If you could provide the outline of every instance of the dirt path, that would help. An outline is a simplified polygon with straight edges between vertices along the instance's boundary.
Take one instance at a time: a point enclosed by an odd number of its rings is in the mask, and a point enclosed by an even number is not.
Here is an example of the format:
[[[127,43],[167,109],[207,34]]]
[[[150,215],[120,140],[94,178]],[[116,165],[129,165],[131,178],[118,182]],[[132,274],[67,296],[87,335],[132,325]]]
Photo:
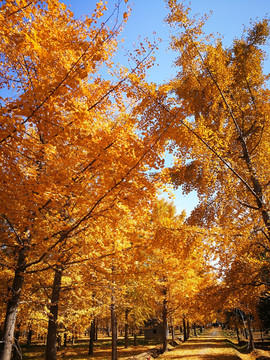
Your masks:
[[[198,337],[194,337],[183,343],[180,347],[160,356],[160,359],[175,359],[188,360],[239,360],[248,359],[247,357],[243,357],[224,336],[220,328],[214,328],[212,329],[206,330],[203,334]]]

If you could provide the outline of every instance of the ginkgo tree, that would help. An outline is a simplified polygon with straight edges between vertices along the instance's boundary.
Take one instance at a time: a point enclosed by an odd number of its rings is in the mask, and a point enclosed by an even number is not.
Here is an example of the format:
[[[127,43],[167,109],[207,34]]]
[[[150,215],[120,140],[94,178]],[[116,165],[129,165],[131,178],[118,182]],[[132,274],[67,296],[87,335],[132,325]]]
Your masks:
[[[1,265],[9,269],[13,279],[8,298],[1,359],[10,359],[17,311],[26,271],[54,269],[60,287],[62,274],[61,262],[72,247],[80,246],[75,240],[79,233],[90,227],[92,219],[102,217],[111,209],[121,214],[121,206],[140,205],[155,193],[154,179],[144,174],[147,168],[155,166],[155,161],[161,153],[156,144],[158,139],[140,136],[137,131],[136,118],[127,114],[125,91],[133,92],[127,86],[121,87],[124,81],[132,79],[138,81],[144,76],[144,66],[140,61],[131,72],[123,71],[117,75],[115,82],[102,78],[98,71],[101,66],[111,69],[112,63],[111,58],[117,46],[116,38],[122,27],[117,18],[111,29],[106,22],[98,24],[107,7],[102,2],[98,2],[94,14],[83,21],[75,20],[72,13],[56,0],[42,1],[7,3],[1,5],[1,86],[7,93],[1,99],[1,209],[2,229],[4,233],[1,246]],[[122,18],[126,21],[127,11]]]
[[[260,291],[264,291],[269,282],[265,275],[269,270],[269,173],[267,164],[269,156],[269,102],[268,75],[264,74],[263,67],[266,54],[263,49],[269,37],[269,19],[253,22],[240,39],[235,39],[231,47],[224,47],[221,38],[216,38],[212,35],[207,36],[203,31],[206,16],[198,20],[191,16],[189,7],[175,0],[167,0],[169,14],[166,21],[174,29],[172,37],[171,48],[179,54],[174,64],[179,70],[175,78],[166,85],[160,86],[160,92],[149,101],[149,110],[145,112],[145,123],[157,123],[161,127],[167,126],[166,137],[170,141],[169,148],[174,154],[174,167],[165,172],[176,188],[181,185],[186,193],[196,189],[199,199],[199,204],[188,219],[188,223],[211,229],[219,228],[219,235],[213,239],[213,248],[223,276],[231,279],[227,285],[243,289],[247,286],[261,286]],[[232,269],[238,272],[238,281],[230,276]],[[150,116],[155,106],[155,117]]]
[[[83,96],[80,85],[87,74],[86,59],[96,54],[98,49],[87,41],[86,29],[94,20],[95,15],[81,33],[72,31],[78,26],[77,22],[71,21],[71,14],[64,11],[64,7],[53,1],[48,3],[38,4],[33,2],[26,7],[21,4],[6,3],[2,5],[2,32],[1,53],[3,54],[1,67],[2,75],[2,87],[7,90],[7,96],[2,99],[2,130],[1,145],[2,149],[1,200],[1,216],[9,230],[9,241],[3,244],[4,253],[10,253],[10,247],[15,249],[15,275],[7,313],[16,315],[16,309],[26,267],[26,259],[29,255],[30,245],[35,245],[38,258],[42,252],[50,247],[48,243],[38,250],[36,244],[43,245],[38,241],[37,226],[42,239],[50,238],[48,223],[55,224],[64,216],[53,205],[65,198],[65,194],[60,195],[60,187],[56,190],[58,180],[53,181],[51,175],[72,179],[69,173],[71,168],[67,163],[58,161],[72,144],[68,143],[69,136],[63,127],[70,122],[69,132],[72,123],[79,115],[79,106],[75,107],[70,101],[79,89],[79,97]],[[5,330],[11,335],[11,339],[4,339],[4,346],[9,345],[3,352],[4,359],[9,356],[12,337],[15,319],[6,317]],[[109,36],[106,30],[93,29],[93,39],[96,34],[96,44],[103,44],[102,36]],[[4,265],[13,266],[10,260]],[[54,34],[53,42],[48,34]],[[65,165],[66,173],[60,173]],[[46,207],[50,203],[49,215]],[[59,52],[62,43],[64,50]],[[79,51],[78,43],[82,44]],[[99,14],[102,9],[96,9]],[[81,24],[81,28],[86,26]]]
[[[142,265],[146,259],[147,249],[147,235],[150,231],[146,229],[145,221],[149,210],[149,206],[144,208],[136,207],[125,215],[122,210],[120,218],[116,221],[120,211],[115,211],[114,215],[108,211],[105,218],[97,218],[88,231],[80,232],[77,238],[73,236],[73,243],[69,241],[70,249],[62,246],[61,252],[62,256],[58,258],[58,263],[51,266],[51,271],[35,273],[29,280],[30,272],[26,274],[26,286],[24,290],[22,299],[24,304],[19,313],[19,319],[31,313],[38,313],[42,315],[36,317],[35,326],[42,320],[45,325],[48,312],[50,316],[47,344],[48,357],[52,357],[52,350],[54,343],[50,340],[50,336],[68,332],[83,331],[89,327],[98,315],[101,320],[111,316],[113,354],[112,358],[117,358],[116,327],[113,326],[127,309],[134,325],[140,324],[150,316],[151,308],[147,304],[149,283],[145,281],[145,273],[150,271]],[[56,286],[52,275],[56,265],[60,266],[61,260],[61,282]],[[89,351],[93,352],[93,342],[91,341]]]
[[[264,250],[269,250],[269,222],[268,195],[269,176],[266,164],[269,154],[269,130],[268,121],[269,91],[267,87],[267,77],[263,72],[263,61],[266,55],[262,49],[269,35],[269,24],[267,19],[253,23],[242,38],[235,40],[230,48],[223,47],[222,39],[216,39],[203,33],[204,19],[196,21],[189,14],[190,9],[175,1],[168,1],[170,12],[166,21],[179,32],[172,36],[171,48],[180,53],[175,63],[179,70],[177,77],[171,81],[171,88],[176,97],[175,104],[172,103],[171,115],[175,116],[173,107],[177,107],[179,116],[171,130],[170,136],[176,148],[175,166],[171,173],[175,186],[183,185],[185,193],[195,188],[201,201],[191,219],[199,218],[202,225],[219,224],[226,229],[248,228],[254,238]]]
[[[176,323],[180,321],[183,315],[194,321],[200,316],[196,312],[197,307],[195,297],[204,287],[215,281],[214,277],[208,276],[211,268],[209,261],[209,246],[207,236],[194,226],[185,225],[185,212],[177,215],[175,206],[161,199],[151,211],[151,217],[152,237],[149,243],[150,250],[147,263],[148,272],[147,276],[151,282],[151,287],[155,295],[151,300],[153,308],[155,309],[162,324],[163,330],[163,352],[167,351],[168,347],[168,324],[170,318]]]
[[[10,360],[17,313],[21,296],[29,296],[34,289],[34,279],[39,279],[37,294],[50,298],[48,335],[46,359],[56,359],[57,316],[69,316],[68,327],[79,318],[78,308],[90,322],[99,309],[84,309],[86,298],[103,299],[103,306],[110,307],[114,334],[112,358],[117,359],[115,323],[118,301],[128,306],[138,285],[130,273],[134,270],[147,274],[147,279],[153,278],[153,287],[148,290],[156,295],[163,308],[164,325],[169,305],[171,311],[181,308],[182,314],[197,319],[193,309],[197,293],[202,291],[208,277],[215,282],[215,277],[208,276],[211,242],[223,274],[234,283],[230,270],[244,259],[247,250],[254,246],[245,269],[256,269],[256,276],[249,280],[252,285],[265,283],[265,270],[269,265],[269,180],[267,162],[269,155],[268,97],[267,80],[262,71],[263,52],[261,48],[269,34],[268,20],[264,20],[253,25],[245,37],[234,42],[232,48],[226,49],[220,40],[204,39],[202,29],[204,21],[197,22],[189,17],[187,8],[175,0],[167,0],[170,13],[166,22],[184,31],[172,37],[172,48],[180,53],[176,63],[180,70],[177,77],[167,84],[158,87],[146,81],[146,70],[151,64],[152,45],[147,43],[135,52],[138,57],[132,70],[114,66],[113,55],[117,47],[119,33],[128,17],[127,1],[118,1],[109,21],[103,21],[107,10],[105,2],[98,1],[94,13],[83,20],[75,20],[72,13],[56,0],[26,2],[22,1],[1,4],[1,63],[0,67],[1,87],[5,93],[1,98],[0,129],[1,176],[0,181],[1,247],[0,260],[4,282],[0,289],[5,293],[7,305],[0,360]],[[168,181],[184,186],[184,191],[197,190],[201,203],[186,222],[168,206],[159,214],[153,210],[157,188]],[[87,280],[86,269],[102,274],[89,290],[80,285],[66,296],[62,289]],[[163,164],[163,154],[166,147],[176,155],[174,168],[157,175]],[[138,252],[138,264],[126,249],[139,247],[146,244],[144,257]],[[61,301],[66,301],[68,308],[65,313]],[[123,6],[122,20],[118,15]],[[243,246],[236,247],[240,238]],[[106,289],[101,293],[100,282]],[[212,238],[213,229],[218,229]],[[44,293],[50,287],[51,293]]]
[[[245,268],[255,268],[253,281],[248,274],[250,286],[262,285],[261,292],[268,281],[265,276],[269,267],[269,174],[267,162],[269,157],[269,91],[267,82],[269,77],[263,73],[263,65],[267,54],[262,50],[269,36],[269,20],[265,19],[250,24],[250,28],[246,30],[242,38],[234,40],[232,46],[228,48],[223,45],[221,38],[216,38],[212,35],[207,36],[202,30],[207,17],[197,20],[190,15],[190,8],[183,3],[176,0],[167,0],[169,12],[166,21],[173,29],[171,47],[178,55],[175,64],[179,71],[175,78],[168,83],[158,87],[154,84],[149,84],[145,87],[137,86],[137,96],[142,99],[136,109],[143,119],[141,123],[142,131],[149,131],[153,134],[163,131],[162,143],[174,156],[174,167],[166,170],[161,174],[164,180],[172,183],[175,187],[182,186],[184,194],[196,189],[199,199],[199,204],[188,219],[186,224],[198,226],[218,232],[212,239],[212,249],[215,260],[224,271],[229,271],[235,257],[245,258],[251,263]],[[244,272],[241,278],[242,287],[246,285]],[[244,245],[238,247],[239,241]]]
[[[250,246],[259,246],[262,254],[269,253],[269,178],[267,162],[269,155],[269,128],[268,123],[269,91],[267,87],[268,78],[263,72],[263,62],[266,55],[262,49],[269,35],[269,24],[267,19],[253,23],[242,38],[235,41],[229,49],[222,44],[222,39],[203,34],[204,18],[197,20],[189,15],[190,9],[182,3],[173,0],[167,2],[170,13],[165,21],[174,29],[170,48],[179,53],[175,64],[179,71],[176,77],[167,84],[161,86],[155,91],[149,86],[147,91],[141,91],[142,99],[139,107],[143,114],[145,127],[154,133],[158,129],[164,129],[164,144],[174,154],[174,167],[163,172],[164,179],[172,182],[175,187],[182,186],[185,193],[196,190],[199,198],[199,204],[187,222],[209,228],[219,227],[226,236],[217,238],[212,244],[219,246],[220,258],[233,246],[230,242],[235,243],[242,238],[249,239]],[[258,284],[258,277],[254,281],[254,285]]]

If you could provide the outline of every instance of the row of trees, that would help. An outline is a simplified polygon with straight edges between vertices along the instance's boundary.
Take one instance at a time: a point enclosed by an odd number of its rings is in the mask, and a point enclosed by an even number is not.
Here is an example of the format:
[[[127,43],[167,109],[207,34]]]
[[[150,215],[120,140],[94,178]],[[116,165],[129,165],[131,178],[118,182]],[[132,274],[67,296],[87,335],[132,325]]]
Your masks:
[[[268,122],[269,92],[263,70],[264,53],[261,48],[270,33],[267,19],[256,23],[241,40],[236,40],[230,49],[224,48],[221,40],[204,39],[202,28],[204,21],[197,22],[189,17],[189,9],[173,0],[167,1],[169,12],[167,23],[182,31],[172,37],[172,48],[180,54],[175,64],[180,68],[177,77],[167,84],[159,86],[147,82],[146,72],[153,62],[152,54],[156,45],[147,43],[136,50],[135,68],[129,70],[113,63],[121,30],[128,18],[128,1],[118,1],[114,11],[108,16],[103,1],[98,2],[92,15],[78,21],[63,4],[55,0],[21,2],[4,2],[1,6],[1,57],[0,78],[3,95],[1,99],[1,175],[0,180],[1,234],[1,317],[4,321],[0,360],[10,360],[16,325],[28,326],[25,319],[47,334],[46,360],[57,359],[57,332],[61,326],[74,332],[76,327],[87,328],[99,314],[110,313],[113,336],[112,359],[117,359],[116,336],[116,315],[125,314],[136,326],[151,316],[161,316],[164,326],[163,351],[167,348],[166,329],[169,316],[179,322],[183,317],[200,324],[213,321],[217,310],[237,308],[254,316],[257,302],[262,294],[269,295],[269,180],[267,162],[269,149]],[[196,189],[200,202],[189,218],[178,214],[172,204],[157,200],[158,193],[168,183],[182,185],[185,192]],[[162,169],[165,149],[175,153],[174,168]]]
[[[249,320],[256,317],[256,308],[260,302],[266,304],[265,299],[269,298],[269,242],[270,238],[269,199],[269,172],[267,163],[269,158],[269,94],[268,83],[269,75],[264,74],[264,61],[267,55],[265,51],[270,31],[268,18],[251,24],[240,39],[235,39],[231,47],[226,48],[219,37],[208,36],[203,32],[204,18],[197,20],[191,17],[189,8],[173,0],[169,0],[168,4],[171,10],[166,22],[178,30],[173,34],[171,47],[180,53],[175,63],[179,70],[177,77],[170,82],[171,90],[176,97],[168,115],[176,119],[170,133],[170,138],[177,149],[174,167],[168,171],[175,186],[183,185],[185,193],[196,189],[200,202],[187,221],[189,225],[198,225],[216,235],[212,243],[222,282],[215,288],[220,290],[219,301],[223,299],[223,308],[233,312],[235,308],[244,315],[251,329]],[[253,350],[254,344],[250,335],[249,349]],[[267,306],[263,309],[267,314]]]
[[[1,157],[2,161],[1,176],[1,188],[2,242],[1,263],[7,273],[5,277],[9,290],[7,297],[7,309],[4,326],[2,359],[10,359],[17,312],[26,277],[34,277],[36,287],[39,283],[37,272],[45,275],[47,280],[53,275],[51,299],[49,309],[48,342],[46,358],[56,358],[56,333],[59,297],[65,271],[73,264],[94,261],[114,251],[111,246],[115,236],[105,235],[109,226],[111,232],[116,231],[121,218],[129,214],[130,218],[142,216],[154,193],[157,184],[145,175],[145,168],[159,158],[159,150],[153,148],[153,141],[139,135],[137,121],[125,110],[128,105],[132,107],[132,101],[123,97],[130,87],[128,80],[123,88],[116,72],[112,67],[112,56],[117,46],[117,37],[125,20],[118,22],[117,13],[120,3],[112,16],[115,21],[111,29],[106,22],[100,24],[99,20],[107,9],[102,2],[98,3],[95,12],[83,21],[75,20],[71,12],[57,1],[35,1],[28,4],[8,2],[2,3],[1,52],[2,56],[1,81],[6,96],[2,98],[1,113]],[[138,64],[131,74],[123,74],[121,78],[142,77],[144,69]],[[101,71],[111,71],[112,81],[100,76]]]

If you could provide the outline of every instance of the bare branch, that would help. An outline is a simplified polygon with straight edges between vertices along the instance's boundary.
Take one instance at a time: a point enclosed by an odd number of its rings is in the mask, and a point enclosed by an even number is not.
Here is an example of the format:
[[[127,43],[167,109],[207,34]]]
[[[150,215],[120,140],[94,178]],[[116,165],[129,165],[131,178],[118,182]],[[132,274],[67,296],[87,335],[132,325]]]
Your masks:
[[[10,227],[14,233],[17,239],[19,244],[22,246],[24,245],[22,240],[17,232],[15,228],[6,215],[2,215],[2,216],[7,223]]]

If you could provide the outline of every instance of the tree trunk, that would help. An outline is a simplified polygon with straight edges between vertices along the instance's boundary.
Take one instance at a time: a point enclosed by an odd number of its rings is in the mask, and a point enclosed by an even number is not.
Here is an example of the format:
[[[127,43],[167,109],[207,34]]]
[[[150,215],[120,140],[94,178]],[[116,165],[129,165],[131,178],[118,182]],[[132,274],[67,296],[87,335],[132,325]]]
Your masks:
[[[260,329],[261,342],[263,343],[264,342],[263,333],[263,329]]]
[[[175,329],[173,325],[171,325],[171,338],[173,342],[175,339]]]
[[[98,321],[98,317],[96,317],[95,320],[95,341],[99,340],[98,339],[98,328],[99,322]]]
[[[125,348],[128,348],[129,344],[129,343],[128,339],[129,341],[128,335],[129,337],[129,332],[128,317],[129,311],[127,308],[125,311]]]
[[[46,352],[46,360],[56,360],[57,354],[57,325],[58,311],[60,294],[61,290],[61,286],[62,274],[63,270],[59,268],[55,269],[54,280],[51,299],[51,301],[49,319],[47,339]]]
[[[106,328],[106,333],[109,338],[110,336],[110,327],[108,324]]]
[[[88,353],[89,355],[93,355],[94,350],[94,346],[95,330],[95,320],[94,318],[91,322],[90,333],[89,345],[89,349]]]
[[[16,320],[17,313],[20,301],[20,296],[24,280],[24,275],[26,268],[26,254],[29,248],[25,247],[22,247],[19,252],[18,260],[17,261],[17,265],[14,276],[13,281],[12,287],[10,290],[10,297],[8,301],[4,326],[2,343],[1,347],[0,356],[0,360],[10,360],[12,355],[12,350]]]
[[[187,326],[186,324],[187,332],[187,339],[191,338],[190,337],[190,325],[188,319],[187,322]]]
[[[195,322],[193,326],[194,332],[194,336],[197,336],[196,328],[196,324]]]
[[[115,299],[113,294],[112,298],[111,309],[111,321],[112,339],[112,360],[117,360],[117,320],[115,312]]]
[[[251,353],[254,349],[255,351],[255,346],[254,342],[253,333],[251,327],[251,315],[248,315],[247,318],[248,327],[249,339],[248,345],[248,349]]]
[[[134,336],[133,341],[133,345],[136,346],[137,346],[137,335],[135,330],[133,336]]]
[[[66,347],[67,347],[67,334],[65,331],[64,336],[64,342],[63,346]]]
[[[240,336],[238,327],[236,321],[235,322],[235,330],[237,335],[238,345],[240,345]]]
[[[187,337],[186,324],[185,317],[183,317],[183,340],[184,342],[187,341]]]
[[[27,335],[27,342],[26,346],[30,346],[31,344],[33,332],[34,331],[30,328]]]
[[[163,323],[162,321],[163,329],[163,345],[162,349],[164,353],[165,352],[168,351],[168,347],[167,334],[168,330],[167,313],[167,303],[166,298],[164,298],[163,303],[163,308],[162,317]]]

